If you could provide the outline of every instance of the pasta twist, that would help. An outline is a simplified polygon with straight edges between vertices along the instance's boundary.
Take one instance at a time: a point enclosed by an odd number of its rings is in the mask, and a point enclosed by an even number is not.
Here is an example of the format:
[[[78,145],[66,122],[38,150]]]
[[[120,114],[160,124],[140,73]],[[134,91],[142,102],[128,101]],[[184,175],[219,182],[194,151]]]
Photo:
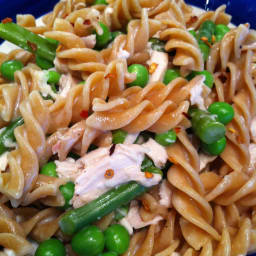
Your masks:
[[[19,106],[23,100],[27,98],[30,92],[34,90],[38,90],[38,83],[37,78],[35,75],[34,70],[38,70],[40,69],[36,66],[32,64],[26,67],[21,71],[15,72],[15,81],[12,83],[5,83],[0,85],[0,96],[1,94],[0,103],[0,118],[6,122],[10,122],[13,119],[18,117],[20,113],[19,110]]]
[[[149,38],[153,36],[156,32],[161,30],[163,26],[160,21],[148,19],[148,13],[146,9],[142,9],[141,20],[132,20],[128,25],[128,30],[127,35],[121,35],[116,38],[113,43],[112,47],[102,50],[102,54],[105,60],[106,61],[110,61],[116,59],[125,58],[123,59],[128,59],[128,63],[145,63],[149,58],[149,54],[147,50],[147,45]]]
[[[226,13],[225,14],[226,6],[227,5],[222,5],[215,10],[216,11],[211,11],[203,12],[194,23],[190,24],[190,27],[196,29],[198,29],[203,22],[207,20],[211,20],[212,21],[216,24],[222,24],[227,25],[230,23],[231,17],[231,16]]]
[[[216,74],[215,80],[217,96],[219,101],[228,101],[233,104],[235,112],[235,116],[231,122],[227,126],[227,131],[226,135],[228,139],[226,149],[221,155],[222,159],[230,166],[232,170],[249,172],[250,156],[249,152],[250,136],[250,128],[253,117],[254,118],[256,111],[256,100],[255,102],[256,92],[251,73],[252,55],[252,51],[248,51],[241,55],[240,61],[235,65],[231,63],[227,65],[230,71],[227,75],[228,79],[223,83],[221,80],[221,74]],[[241,73],[237,70],[242,70]],[[224,87],[228,90],[223,90]]]
[[[198,230],[202,230],[210,235],[214,240],[220,240],[220,235],[211,225],[213,218],[213,212],[211,206],[204,197],[204,188],[199,176],[199,160],[197,152],[184,132],[181,132],[177,134],[179,141],[172,146],[167,147],[167,153],[170,160],[175,164],[169,169],[167,177],[168,181],[177,189],[173,191],[172,199],[172,203],[177,212],[190,223],[197,227]],[[199,250],[203,243],[194,244],[196,250]]]
[[[58,179],[55,180],[50,177],[39,176],[38,179],[39,166],[47,161],[45,157],[46,142],[45,135],[48,130],[50,115],[47,106],[37,91],[32,91],[26,100],[21,103],[20,108],[20,112],[24,120],[24,125],[20,126],[15,129],[15,136],[19,147],[8,154],[9,171],[1,173],[1,182],[0,191],[11,199],[13,205],[17,206],[21,203],[25,205],[43,197],[56,195],[59,191],[58,189],[59,185],[64,184],[66,180]],[[62,204],[64,202],[62,198]]]
[[[189,82],[181,77],[174,80],[166,86],[160,82],[156,82],[149,84],[144,88],[136,87],[132,87],[127,89],[116,98],[110,98],[108,102],[105,102],[100,99],[95,99],[93,103],[93,109],[94,113],[86,120],[87,125],[98,130],[112,130],[121,128],[131,133],[136,133],[144,130],[148,130],[154,132],[159,133],[167,131],[179,125],[187,127],[189,126],[188,121],[183,113],[187,112],[190,105],[188,101],[190,96],[190,92],[192,88],[202,81],[202,76],[198,76]]]
[[[109,96],[117,95],[125,89],[125,84],[130,82],[134,80],[134,75],[129,73],[127,70],[127,65],[125,60],[116,60],[109,63],[107,67],[105,72],[98,71],[90,75],[86,81],[86,86],[82,84],[79,84],[71,89],[66,97],[59,97],[55,102],[49,109],[51,117],[51,121],[49,129],[49,132],[53,132],[62,127],[67,127],[70,122],[75,122],[79,121],[84,118],[80,115],[82,111],[90,111],[92,103],[94,98],[99,98],[105,100]]]
[[[235,61],[240,59],[242,51],[242,47],[245,46],[251,42],[251,38],[256,36],[255,35],[254,31],[250,30],[249,29],[247,25],[240,24],[237,28],[232,29],[227,33],[225,35],[221,41],[217,43],[215,43],[211,49],[210,54],[207,60],[206,66],[208,71],[214,73],[219,66],[221,70],[225,70],[227,67],[228,62],[230,62]]]
[[[176,50],[176,52],[173,61],[173,65],[179,66],[183,69],[188,70],[195,70],[202,71],[204,68],[204,63],[203,56],[199,48],[198,44],[196,40],[186,29],[178,27],[173,28],[173,24],[171,23],[172,27],[166,29],[160,34],[160,38],[167,41],[165,47],[166,51]]]
[[[20,256],[29,255],[33,255],[35,251],[35,247],[25,238],[29,235],[34,241],[40,242],[50,238],[52,236],[58,231],[58,220],[60,216],[60,211],[56,209],[52,208],[48,208],[41,211],[34,208],[28,207],[15,209],[13,213],[9,208],[1,204],[0,207],[0,238],[1,236],[0,245],[6,249],[13,250],[16,254]],[[2,255],[7,255],[4,250]]]

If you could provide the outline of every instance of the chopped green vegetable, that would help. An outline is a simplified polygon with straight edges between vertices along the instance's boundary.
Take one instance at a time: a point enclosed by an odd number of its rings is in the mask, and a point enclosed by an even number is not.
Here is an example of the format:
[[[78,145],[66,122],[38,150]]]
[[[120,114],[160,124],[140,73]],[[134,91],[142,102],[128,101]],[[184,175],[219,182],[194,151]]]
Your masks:
[[[57,239],[53,238],[46,240],[41,243],[40,244],[35,253],[35,256],[66,256],[66,251],[65,247],[62,242]]]
[[[111,251],[115,252],[119,254],[122,254],[126,252],[129,246],[130,240],[129,234],[125,227],[119,224],[114,224],[112,225],[106,229],[104,233],[106,241],[105,240],[105,245],[108,250]]]
[[[234,111],[233,107],[229,104],[225,102],[214,102],[209,106],[208,111],[212,114],[218,115],[217,116],[219,121],[225,125],[229,123],[234,117]]]
[[[111,41],[114,41],[117,36],[124,34],[122,31],[114,31],[112,32],[111,33]]]
[[[7,144],[10,144],[10,142],[12,143],[16,141],[14,134],[14,132],[15,128],[25,123],[22,117],[21,117],[12,122],[5,128],[4,127],[2,131],[0,134],[0,155],[7,151],[8,151],[9,147]]]
[[[165,42],[160,40],[161,39],[155,38],[150,38],[149,41],[151,44],[151,48],[156,51],[165,52]]]
[[[141,171],[143,172],[147,172],[151,173],[160,174],[162,177],[163,175],[163,171],[162,173],[161,169],[157,168],[154,164],[152,160],[146,156],[145,157],[141,165]]]
[[[121,129],[116,130],[112,131],[112,143],[115,144],[122,144],[125,140],[126,137],[128,133],[125,131]]]
[[[214,34],[216,26],[215,23],[209,20],[208,20],[204,22],[203,22],[200,27],[199,30],[199,39],[203,40],[202,39],[203,37],[207,38],[208,42],[211,43],[212,41],[212,37]]]
[[[40,174],[42,174],[48,176],[54,177],[58,177],[56,169],[56,165],[52,160],[51,162],[47,162],[49,163],[43,165],[41,169]]]
[[[10,81],[13,81],[14,79],[14,73],[19,70],[21,70],[24,66],[22,62],[18,60],[10,60],[2,63],[0,68],[2,76]]]
[[[85,226],[110,213],[114,210],[123,205],[128,203],[136,197],[142,194],[146,191],[145,187],[135,182],[129,182],[131,183],[123,184],[116,188],[114,188],[100,196],[100,197],[81,207],[76,209],[71,210],[65,214],[61,219],[59,223],[61,230],[66,234],[72,235],[73,234]]]
[[[203,150],[207,153],[211,155],[216,155],[216,156],[221,154],[224,150],[226,146],[226,138],[224,137],[215,142],[211,144],[209,144],[201,143],[201,146]]]
[[[195,134],[199,137],[201,141],[207,144],[211,144],[217,141],[223,137],[224,137],[226,130],[225,131],[225,126],[221,123],[219,122],[217,116],[215,115],[210,114],[209,112],[198,109],[191,109],[190,108],[189,113],[191,117],[192,128]]]
[[[149,78],[149,73],[145,66],[144,66],[140,64],[133,64],[128,67],[128,72],[131,73],[135,73],[136,75],[136,79],[131,83],[127,84],[128,87],[135,86],[145,87],[148,82]]]
[[[103,233],[97,226],[92,225],[84,228],[73,236],[71,243],[71,244],[73,251],[79,255],[80,256],[93,256],[97,255],[102,252],[104,248],[105,240]]]

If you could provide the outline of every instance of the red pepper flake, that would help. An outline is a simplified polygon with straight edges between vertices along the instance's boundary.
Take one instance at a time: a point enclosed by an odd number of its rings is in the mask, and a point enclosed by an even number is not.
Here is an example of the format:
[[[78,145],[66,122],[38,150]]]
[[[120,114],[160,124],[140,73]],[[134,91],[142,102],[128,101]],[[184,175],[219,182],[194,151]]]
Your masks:
[[[80,116],[85,119],[89,116],[87,115],[89,115],[87,110],[83,110],[80,112]]]
[[[36,52],[37,48],[37,45],[35,43],[28,41],[27,42],[28,46],[32,49],[33,52]]]
[[[109,73],[105,75],[104,78],[105,79],[109,78],[113,78],[113,80],[116,76],[116,75]]]
[[[87,20],[84,20],[83,24],[86,25],[91,25],[91,21],[89,19],[85,19]]]
[[[111,179],[114,175],[114,170],[113,169],[110,169],[106,170],[106,171],[104,175],[105,178],[107,179]]]
[[[176,132],[177,135],[180,131],[181,133],[181,128],[180,127],[176,127],[175,129],[174,127],[174,131]]]
[[[212,47],[210,43],[209,42],[207,37],[201,37],[200,39],[211,48]]]
[[[113,144],[110,148],[109,153],[110,156],[114,153],[116,145],[117,144]]]
[[[153,74],[157,68],[158,66],[158,64],[156,63],[152,63],[149,67],[148,72],[149,70],[149,74]]]
[[[190,117],[188,113],[184,112],[181,113],[188,119],[190,119]]]
[[[198,19],[198,17],[196,16],[191,16],[189,20],[188,21],[187,23],[186,21],[186,25],[189,26],[196,22]]]
[[[8,18],[6,18],[1,21],[3,24],[10,23],[13,21],[12,18],[6,17]]]
[[[142,200],[142,204],[144,208],[146,211],[150,211],[149,203],[145,200]]]
[[[153,178],[153,173],[149,172],[145,172],[145,176],[148,180],[149,179]]]
[[[216,38],[213,34],[212,36],[212,42],[215,43],[216,42]]]
[[[232,133],[236,133],[235,129],[234,129],[230,127],[230,128],[227,129]]]

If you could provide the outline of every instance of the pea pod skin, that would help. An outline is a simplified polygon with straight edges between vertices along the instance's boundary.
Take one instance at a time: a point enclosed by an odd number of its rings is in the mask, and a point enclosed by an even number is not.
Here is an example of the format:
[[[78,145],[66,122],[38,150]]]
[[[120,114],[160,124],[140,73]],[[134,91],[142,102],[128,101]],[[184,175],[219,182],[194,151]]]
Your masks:
[[[15,128],[23,124],[24,124],[24,122],[23,118],[20,117],[14,121],[4,129],[2,133],[0,135],[0,155],[7,151],[9,149],[5,145],[7,141],[11,141],[14,142],[15,140],[14,132]]]
[[[195,134],[199,137],[201,141],[207,144],[211,144],[217,141],[223,137],[224,137],[226,131],[224,125],[218,121],[217,115],[213,115],[205,111],[198,109],[191,109],[189,115],[190,113],[191,118],[192,128]]]
[[[62,231],[66,234],[71,235],[73,234],[85,226],[97,220],[110,213],[119,207],[127,203],[136,197],[146,192],[146,188],[136,182],[129,182],[129,183],[121,185],[119,187],[112,189],[89,203],[79,208],[71,210],[64,215],[59,222],[59,225]]]

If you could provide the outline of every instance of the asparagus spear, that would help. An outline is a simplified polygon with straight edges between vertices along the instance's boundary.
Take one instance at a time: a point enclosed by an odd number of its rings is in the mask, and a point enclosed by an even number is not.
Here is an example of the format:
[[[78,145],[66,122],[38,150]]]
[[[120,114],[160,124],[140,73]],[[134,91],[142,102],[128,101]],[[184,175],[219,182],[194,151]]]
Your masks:
[[[217,141],[223,137],[224,137],[225,133],[225,126],[221,123],[218,120],[217,116],[209,113],[209,112],[198,109],[190,109],[189,113],[191,117],[192,128],[195,134],[199,137],[201,141],[207,144],[211,144]]]
[[[54,40],[49,40],[38,35],[12,22],[9,22],[5,23],[0,23],[0,38],[1,38],[10,42],[24,49],[33,53],[40,58],[44,59],[52,63],[54,59],[56,54],[56,50],[58,45],[58,41]]]
[[[20,117],[14,121],[5,128],[4,129],[0,134],[0,155],[9,150],[8,149],[7,143],[10,142],[15,142],[14,129],[19,126],[23,124],[24,122],[23,118]]]
[[[119,207],[129,202],[136,197],[142,194],[146,191],[145,187],[135,182],[129,182],[131,183],[121,185],[118,187],[110,190],[102,195],[98,198],[83,206],[79,208],[71,210],[64,215],[61,219],[59,223],[61,230],[66,234],[72,235],[73,234],[85,226],[108,214]]]

